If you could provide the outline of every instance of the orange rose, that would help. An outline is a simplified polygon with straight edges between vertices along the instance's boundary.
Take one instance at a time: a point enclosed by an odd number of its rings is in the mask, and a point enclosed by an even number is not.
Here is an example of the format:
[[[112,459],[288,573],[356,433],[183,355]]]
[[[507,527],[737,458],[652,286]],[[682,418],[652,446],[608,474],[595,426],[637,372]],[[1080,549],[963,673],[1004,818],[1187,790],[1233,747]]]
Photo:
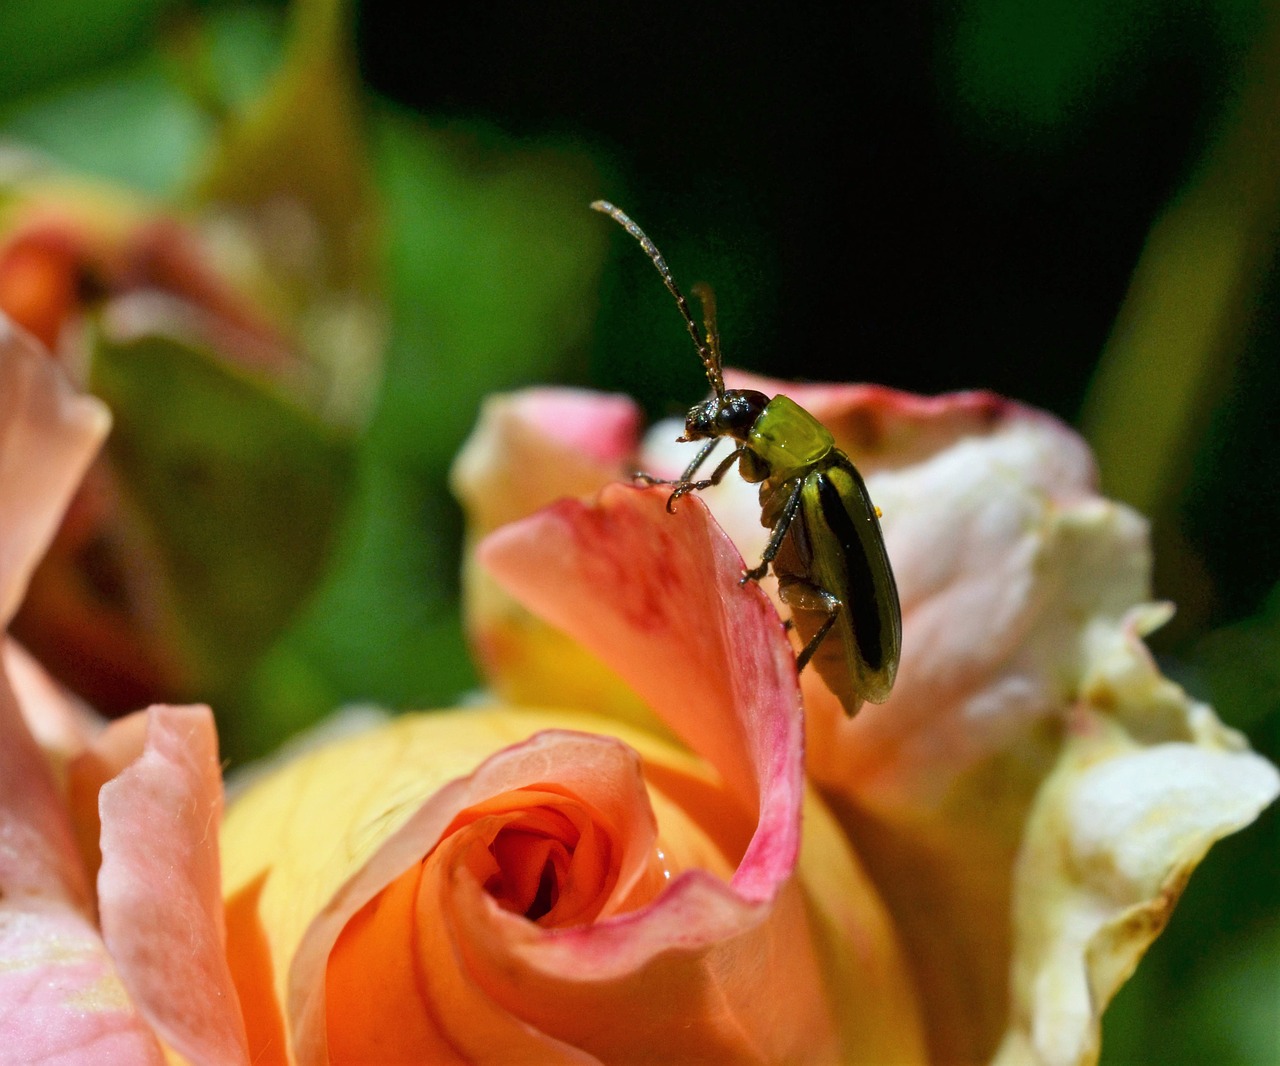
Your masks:
[[[1075,433],[1043,413],[983,392],[927,398],[865,385],[795,385],[729,372],[726,385],[789,395],[826,425],[863,473],[878,506],[904,609],[903,654],[893,695],[849,719],[813,669],[802,675],[807,733],[806,765],[889,909],[908,959],[932,1061],[1092,1063],[1098,1055],[1102,1011],[1166,922],[1185,881],[1213,842],[1249,823],[1280,789],[1274,766],[1250,752],[1244,739],[1161,675],[1140,639],[1166,617],[1166,606],[1147,604],[1150,562],[1145,523],[1130,509],[1097,496],[1092,457]],[[581,494],[638,469],[676,478],[698,445],[674,443],[682,426],[665,422],[640,440],[636,408],[623,398],[554,388],[491,398],[454,471],[476,537],[566,493]],[[589,707],[604,693],[632,721],[645,721],[645,704],[615,694],[625,687],[587,642],[568,639],[563,617],[550,629],[471,561],[465,574],[472,639],[497,691],[532,704],[563,693]],[[751,565],[766,544],[756,487],[733,475],[700,494]],[[695,505],[686,496],[672,520]]]
[[[796,678],[791,645],[765,588],[739,585],[743,556],[698,499],[666,513],[666,493],[611,483],[638,452],[635,411],[622,399],[548,389],[493,401],[457,472],[475,522],[469,576],[473,630],[497,697],[474,707],[401,717],[317,742],[256,771],[222,823],[215,739],[207,709],[159,707],[102,730],[11,643],[0,683],[0,1017],[16,1062],[160,1062],[168,1052],[194,1064],[537,1061],[1094,1062],[1100,1012],[1166,918],[1180,887],[1212,841],[1250,821],[1280,790],[1276,770],[1156,671],[1138,638],[1161,614],[1144,606],[1145,532],[1136,516],[1093,495],[1088,454],[1067,430],[1043,416],[983,394],[925,400],[874,388],[795,390],[869,474],[904,597],[904,657],[894,697],[848,721],[815,677]],[[20,335],[0,341],[0,621],[8,620],[108,419]],[[729,478],[710,504],[743,543],[761,533],[751,497]],[[651,444],[645,465],[682,464]]]
[[[611,486],[593,503],[566,502],[502,530],[479,548],[484,564],[528,606],[596,652],[687,747],[610,719],[607,713],[497,705],[405,717],[293,760],[255,785],[231,807],[223,838],[231,958],[246,1014],[253,1061],[347,1062],[674,1061],[917,1061],[923,1052],[914,1002],[885,913],[820,802],[803,788],[800,708],[793,659],[777,617],[759,589],[738,587],[738,554],[700,506],[671,518],[662,492]]]

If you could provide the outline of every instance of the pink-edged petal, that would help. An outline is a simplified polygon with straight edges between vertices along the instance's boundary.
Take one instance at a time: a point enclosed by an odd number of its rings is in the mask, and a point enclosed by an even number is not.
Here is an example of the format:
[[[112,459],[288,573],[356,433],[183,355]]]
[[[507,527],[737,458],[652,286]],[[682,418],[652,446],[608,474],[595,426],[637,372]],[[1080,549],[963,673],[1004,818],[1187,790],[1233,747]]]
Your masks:
[[[7,625],[20,603],[33,569],[50,542],[72,494],[110,427],[110,415],[99,401],[76,392],[59,366],[25,333],[0,314],[0,513],[5,516],[0,532],[0,626]]]
[[[588,979],[605,984],[648,976],[652,960],[671,950],[697,951],[734,938],[757,926],[793,871],[799,846],[799,810],[803,795],[801,721],[792,655],[775,613],[758,589],[738,585],[742,559],[702,506],[695,501],[673,516],[666,511],[666,492],[609,485],[592,504],[569,499],[492,534],[477,550],[477,558],[521,604],[584,646],[616,672],[691,749],[712,765],[756,826],[729,884],[696,870],[687,872],[651,907],[611,920],[528,941],[522,965],[552,982]],[[508,953],[519,927],[512,926],[491,941]]]
[[[337,939],[358,911],[406,871],[427,858],[461,812],[521,790],[549,791],[593,811],[613,843],[617,875],[605,911],[623,901],[655,859],[653,818],[639,773],[636,753],[615,739],[565,730],[564,723],[602,724],[582,716],[497,713],[478,710],[403,716],[381,727],[310,751],[254,783],[232,807],[225,827],[224,846],[228,858],[225,891],[234,900],[250,895],[252,908],[237,908],[231,948],[237,955],[254,936],[262,939],[265,973],[245,974],[275,993],[277,1010],[289,1016],[288,1039],[299,1062],[323,1061],[329,1013],[344,1029],[344,1015],[361,1014],[351,1024],[369,1025],[361,1005],[345,1000],[327,1003],[326,974]],[[353,979],[390,988],[403,967],[411,971],[395,992],[415,996],[411,954],[416,950],[414,931],[406,926],[399,940],[357,969]],[[431,1020],[403,1017],[404,1037],[430,1039]],[[262,1049],[269,1026],[257,1018],[254,1051]],[[426,937],[443,925],[440,916],[421,930]],[[264,1004],[249,1003],[249,1015],[259,1015]],[[375,1003],[367,1009],[380,1018],[385,1009]]]
[[[484,402],[476,427],[456,459],[450,476],[454,492],[466,511],[469,544],[504,523],[520,519],[559,499],[590,495],[630,471],[637,442],[640,412],[629,398],[574,389],[536,388],[489,398]],[[510,702],[588,708],[609,703],[623,720],[650,727],[655,724],[650,714],[607,667],[578,644],[538,620],[498,586],[468,550],[464,561],[463,580],[466,623],[473,654],[493,691]]]
[[[28,730],[6,677],[0,672],[0,1034],[0,1062],[44,1065],[93,1061],[108,1064],[159,1063],[159,1048],[125,993],[92,918],[92,901],[65,810],[50,768]]]
[[[496,1017],[508,1019],[508,1041],[500,1043],[483,1027],[463,1029],[473,1042],[463,1050],[473,1060],[509,1061],[522,1042],[515,1020],[539,1033],[555,1033],[562,1046],[557,1061],[643,1061],[656,1055],[673,1062],[841,1062],[828,992],[819,981],[821,967],[817,945],[808,937],[802,890],[795,881],[782,886],[767,911],[734,898],[720,883],[689,872],[671,886],[660,902],[630,918],[550,937],[511,915],[495,910],[474,883],[459,885],[448,905],[454,921],[467,932],[471,971],[486,976],[485,997]],[[436,906],[443,904],[445,884],[427,885],[428,899]]]
[[[145,745],[140,756],[99,791],[102,861],[98,877],[98,898],[103,935],[132,999],[166,1044],[195,1066],[248,1062],[243,1021],[227,963],[225,927],[217,847],[223,795],[212,714],[204,707],[154,707],[148,713]]]
[[[796,383],[727,370],[724,377],[729,388],[752,388],[771,396],[785,394],[829,428],[840,446],[865,474],[882,469],[895,469],[926,460],[966,438],[983,438],[1010,423],[1030,422],[1053,437],[1060,445],[1051,465],[1040,466],[1045,482],[1070,491],[1096,485],[1096,467],[1084,443],[1049,414],[981,389],[926,396],[870,384]]]
[[[353,1011],[350,1004],[327,1005],[324,973],[337,939],[356,913],[387,885],[433,852],[458,814],[507,793],[548,786],[602,813],[621,852],[615,898],[622,898],[653,860],[655,828],[635,753],[612,738],[556,731],[540,733],[495,753],[470,774],[449,783],[432,795],[332,898],[306,932],[295,954],[290,975],[290,1013],[299,1061],[320,1061],[327,1032]],[[406,935],[407,966],[413,967],[418,937],[443,949],[429,952],[429,965],[417,965],[416,991],[429,1006],[416,1039],[433,1046],[433,1055],[452,1049],[469,1062],[489,1056],[530,1058],[531,1054],[550,1062],[575,1057],[556,1039],[538,1033],[494,1002],[468,971],[475,969],[456,957],[488,933],[497,915],[505,915],[484,892],[487,901],[484,922],[475,926],[461,925],[448,902],[421,915],[417,937]],[[445,896],[458,890],[463,864],[443,854],[429,861],[435,876],[445,878]],[[365,966],[376,967],[380,959],[367,956]],[[450,938],[450,948],[436,938]],[[394,1041],[403,1047],[403,1033]]]
[[[456,495],[467,509],[470,531],[477,536],[529,514],[560,498],[588,495],[621,476],[636,450],[641,412],[629,397],[565,388],[535,388],[486,398],[476,426],[454,462],[450,477]]]
[[[662,1054],[675,1060],[919,1062],[920,1032],[915,1003],[887,917],[827,812],[810,796],[800,868],[768,901],[749,903],[728,883],[754,822],[707,767],[681,749],[601,717],[557,712],[476,709],[407,716],[304,755],[258,781],[231,807],[224,836],[236,956],[256,941],[263,945],[258,972],[242,979],[287,1013],[297,1062],[323,1062],[325,1038],[335,1061],[415,1062],[628,1060]],[[567,805],[590,813],[618,872],[595,920],[547,928],[503,908],[469,863],[477,851],[463,814],[506,808],[512,803]],[[267,1018],[250,1045],[255,1054],[278,1058],[287,1026]],[[623,741],[590,733],[617,728]]]
[[[766,899],[790,871],[798,848],[802,728],[792,652],[772,606],[757,587],[738,585],[743,563],[732,543],[697,500],[685,501],[675,516],[666,511],[667,492],[610,485],[591,503],[565,501],[493,534],[477,550],[478,560],[524,605],[606,662],[677,736],[720,772],[725,782],[759,818],[758,829],[733,881],[745,898]]]

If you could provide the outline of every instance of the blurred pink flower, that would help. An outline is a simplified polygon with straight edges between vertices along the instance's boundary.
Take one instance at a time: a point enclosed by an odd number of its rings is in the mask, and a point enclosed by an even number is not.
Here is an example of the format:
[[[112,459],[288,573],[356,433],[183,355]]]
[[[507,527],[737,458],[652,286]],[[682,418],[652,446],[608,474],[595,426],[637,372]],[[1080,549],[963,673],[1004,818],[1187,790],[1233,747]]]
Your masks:
[[[10,640],[0,675],[0,1034],[0,1061],[17,1063],[163,1063],[157,1036],[192,1062],[245,1063],[243,1028],[227,965],[218,871],[217,832],[222,799],[215,732],[207,707],[155,707],[105,728],[67,696]],[[27,337],[0,315],[0,562],[0,624],[7,625],[21,599],[34,567],[53,536],[66,504],[109,428],[109,414],[96,400],[75,393],[61,369]]]

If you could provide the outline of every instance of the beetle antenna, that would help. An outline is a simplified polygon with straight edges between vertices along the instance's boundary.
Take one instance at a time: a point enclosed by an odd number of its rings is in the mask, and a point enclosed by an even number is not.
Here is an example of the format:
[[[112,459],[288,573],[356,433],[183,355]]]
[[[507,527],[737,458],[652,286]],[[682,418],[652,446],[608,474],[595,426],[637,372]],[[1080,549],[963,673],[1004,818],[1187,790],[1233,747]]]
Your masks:
[[[590,203],[591,208],[611,217],[638,241],[655,266],[669,291],[673,295],[702,361],[709,380],[717,396],[723,396],[724,390],[718,351],[718,335],[715,341],[715,348],[711,346],[712,328],[714,324],[714,298],[711,304],[712,312],[708,332],[708,340],[704,342],[684,296],[659,250],[638,225],[618,207],[605,200],[598,200]]]
[[[699,282],[692,287],[692,292],[698,299],[702,308],[705,333],[705,345],[711,356],[711,361],[708,365],[708,374],[717,396],[723,396],[724,390],[722,371],[722,358],[717,320],[717,304],[713,288],[707,283]]]

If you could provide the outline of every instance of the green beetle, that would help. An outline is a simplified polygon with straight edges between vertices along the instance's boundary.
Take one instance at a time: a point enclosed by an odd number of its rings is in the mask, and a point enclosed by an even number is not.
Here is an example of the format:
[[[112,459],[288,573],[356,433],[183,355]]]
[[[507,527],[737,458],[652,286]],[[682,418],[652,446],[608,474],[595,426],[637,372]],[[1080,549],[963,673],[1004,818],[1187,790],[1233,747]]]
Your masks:
[[[624,212],[606,201],[595,201],[590,207],[610,216],[640,242],[675,299],[706,370],[714,395],[689,410],[681,441],[706,441],[677,481],[637,475],[643,482],[674,485],[667,506],[670,511],[681,496],[719,483],[736,462],[744,481],[760,484],[761,523],[772,532],[759,564],[743,574],[742,583],[762,578],[771,564],[779,585],[779,594],[804,645],[796,659],[798,672],[811,662],[851,717],[866,699],[878,704],[887,700],[895,679],[901,644],[901,611],[896,585],[884,543],[877,509],[871,502],[862,476],[822,423],[786,396],[768,397],[757,390],[725,389],[714,299],[711,289],[700,285],[693,290],[703,303],[705,336],[701,334],[683,295],[656,246]],[[736,443],[708,478],[694,481],[695,476],[724,436]]]

